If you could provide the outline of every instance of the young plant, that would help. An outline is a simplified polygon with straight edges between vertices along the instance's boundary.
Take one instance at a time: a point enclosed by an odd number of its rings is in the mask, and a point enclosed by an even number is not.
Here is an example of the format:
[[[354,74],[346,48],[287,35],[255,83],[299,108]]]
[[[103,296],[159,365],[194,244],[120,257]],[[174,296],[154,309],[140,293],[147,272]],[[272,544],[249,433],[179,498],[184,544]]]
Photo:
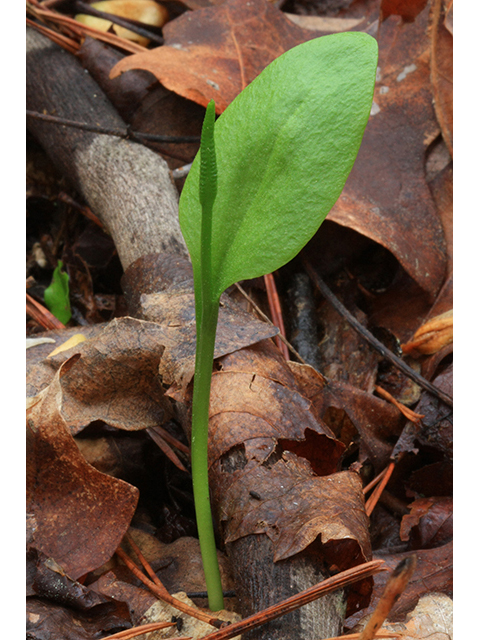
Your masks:
[[[51,283],[44,291],[44,300],[47,307],[56,318],[65,324],[71,319],[71,311],[69,295],[69,278],[68,274],[62,271],[63,264],[61,260],[58,260],[58,264],[54,271]]]
[[[211,610],[224,607],[210,506],[208,479],[208,416],[211,379],[220,294],[235,282],[261,276],[276,270],[294,258],[315,233],[339,196],[355,160],[371,108],[377,63],[377,44],[373,38],[363,33],[348,32],[317,38],[289,50],[270,64],[229,106],[216,122],[213,100],[207,107],[200,148],[183,189],[179,204],[180,224],[193,264],[197,337],[192,416],[192,475],[198,532]]]

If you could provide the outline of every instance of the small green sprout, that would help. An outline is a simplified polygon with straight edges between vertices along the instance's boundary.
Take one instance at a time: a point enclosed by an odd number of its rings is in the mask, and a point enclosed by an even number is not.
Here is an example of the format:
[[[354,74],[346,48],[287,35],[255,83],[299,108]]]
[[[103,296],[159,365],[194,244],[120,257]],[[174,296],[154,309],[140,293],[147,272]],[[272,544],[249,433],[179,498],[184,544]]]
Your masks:
[[[261,276],[276,270],[294,258],[316,232],[339,196],[356,158],[371,109],[378,53],[376,41],[365,33],[349,32],[317,38],[289,50],[270,64],[229,106],[215,123],[215,102],[208,104],[202,131],[201,145],[183,189],[179,205],[180,224],[193,264],[197,336],[192,415],[192,474],[197,523],[210,610],[223,609],[223,596],[218,565],[208,486],[208,414],[215,339],[220,295],[237,281]]]
[[[63,264],[61,260],[58,260],[58,264],[54,271],[51,283],[44,293],[44,300],[47,307],[56,318],[66,325],[71,318],[71,310],[69,296],[69,278],[68,274],[62,271]]]

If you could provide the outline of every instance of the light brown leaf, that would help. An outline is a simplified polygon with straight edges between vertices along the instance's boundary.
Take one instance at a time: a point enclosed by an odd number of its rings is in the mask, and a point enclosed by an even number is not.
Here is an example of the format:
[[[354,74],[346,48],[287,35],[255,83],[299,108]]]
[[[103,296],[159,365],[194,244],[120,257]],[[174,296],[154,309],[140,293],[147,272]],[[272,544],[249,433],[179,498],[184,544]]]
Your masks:
[[[125,58],[115,66],[111,73],[112,78],[130,69],[144,69],[151,72],[167,88],[205,107],[212,98],[216,103],[217,113],[221,113],[236,96],[271,62],[287,50],[300,43],[326,33],[301,28],[294,24],[278,9],[271,3],[264,0],[228,0],[220,5],[199,9],[193,13],[188,12],[167,24],[164,29],[165,45],[147,52]]]

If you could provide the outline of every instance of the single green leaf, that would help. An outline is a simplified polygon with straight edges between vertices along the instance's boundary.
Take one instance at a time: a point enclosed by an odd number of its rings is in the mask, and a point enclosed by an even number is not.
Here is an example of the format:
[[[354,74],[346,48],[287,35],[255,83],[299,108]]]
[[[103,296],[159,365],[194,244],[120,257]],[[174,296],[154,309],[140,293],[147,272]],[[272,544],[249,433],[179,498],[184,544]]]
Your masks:
[[[371,108],[378,53],[377,43],[370,35],[357,32],[347,32],[314,39],[289,50],[270,64],[229,106],[215,123],[215,141],[217,172],[217,194],[213,205],[211,245],[212,295],[217,299],[224,290],[237,281],[260,276],[273,271],[290,261],[313,236],[339,196],[355,160]],[[199,192],[200,157],[198,153],[183,189],[179,207],[181,228],[192,260],[196,288],[201,285],[201,227],[202,209]]]
[[[54,271],[51,283],[44,293],[44,300],[47,307],[56,318],[65,324],[71,319],[71,310],[69,296],[69,278],[68,274],[62,271],[63,262],[59,260],[57,266]]]

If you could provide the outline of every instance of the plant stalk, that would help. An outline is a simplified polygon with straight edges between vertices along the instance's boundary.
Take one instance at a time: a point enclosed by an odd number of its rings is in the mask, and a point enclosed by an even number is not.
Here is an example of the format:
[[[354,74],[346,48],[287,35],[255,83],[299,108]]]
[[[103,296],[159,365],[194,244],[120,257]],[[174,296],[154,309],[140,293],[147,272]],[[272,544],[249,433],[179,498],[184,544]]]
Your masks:
[[[223,609],[223,595],[214,532],[210,501],[208,477],[208,431],[210,394],[216,331],[219,308],[219,296],[212,294],[212,284],[211,249],[213,206],[216,195],[216,162],[214,140],[215,105],[212,100],[207,108],[202,133],[201,143],[200,200],[202,207],[201,240],[201,268],[199,274],[194,273],[194,277],[200,276],[195,286],[196,334],[197,335],[194,385],[192,407],[192,437],[191,456],[193,487],[197,526],[210,610],[215,611]]]

